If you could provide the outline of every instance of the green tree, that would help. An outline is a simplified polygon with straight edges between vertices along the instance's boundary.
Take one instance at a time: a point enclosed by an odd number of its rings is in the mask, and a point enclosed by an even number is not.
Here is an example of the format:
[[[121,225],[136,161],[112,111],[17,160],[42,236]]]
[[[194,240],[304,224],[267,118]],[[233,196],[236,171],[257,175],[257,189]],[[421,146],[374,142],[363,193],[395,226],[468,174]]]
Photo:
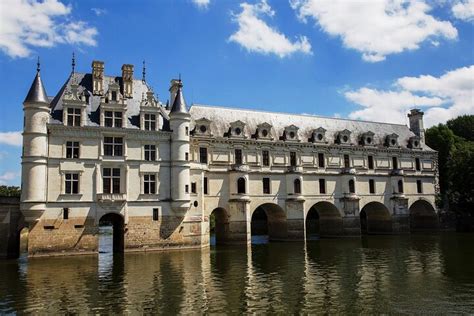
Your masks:
[[[0,188],[0,196],[15,197],[19,197],[21,194],[20,188],[15,186],[9,186],[1,185]]]
[[[453,147],[450,158],[448,162],[447,168],[449,172],[448,187],[448,193],[450,204],[452,206],[453,210],[459,213],[470,213],[474,216],[474,142],[464,141],[460,141]]]
[[[463,115],[451,120],[447,121],[447,125],[450,130],[456,135],[465,139],[466,140],[470,141],[474,141],[474,115]]]

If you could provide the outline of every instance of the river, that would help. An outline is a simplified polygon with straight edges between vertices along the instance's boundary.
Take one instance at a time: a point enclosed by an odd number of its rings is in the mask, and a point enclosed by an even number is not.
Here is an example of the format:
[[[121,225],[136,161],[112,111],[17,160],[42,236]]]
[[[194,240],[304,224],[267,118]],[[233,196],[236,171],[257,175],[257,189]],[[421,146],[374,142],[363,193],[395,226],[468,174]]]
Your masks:
[[[217,313],[240,314],[244,313],[311,314],[419,314],[474,313],[474,234],[449,233],[428,235],[376,236],[358,238],[317,240],[309,242],[266,243],[249,246],[221,246],[208,249],[116,255],[104,251],[98,256],[36,258],[0,261],[0,313],[81,314],[137,314],[148,313],[169,315],[174,314]]]

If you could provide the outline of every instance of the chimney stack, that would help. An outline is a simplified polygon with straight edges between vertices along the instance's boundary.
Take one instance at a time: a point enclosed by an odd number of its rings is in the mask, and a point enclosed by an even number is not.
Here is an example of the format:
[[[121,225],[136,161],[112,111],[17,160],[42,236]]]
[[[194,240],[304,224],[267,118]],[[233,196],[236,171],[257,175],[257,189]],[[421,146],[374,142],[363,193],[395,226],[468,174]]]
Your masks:
[[[130,64],[124,64],[121,69],[122,70],[123,90],[123,96],[126,98],[132,98],[133,96],[133,76],[134,66]]]
[[[104,67],[104,62],[95,60],[92,63],[92,70],[93,90],[93,94],[96,95],[103,95],[104,93],[103,87]]]
[[[421,142],[425,143],[425,132],[424,128],[423,119],[424,112],[423,112],[419,109],[412,109],[408,115],[409,121],[409,126],[411,131],[416,135],[420,137]]]

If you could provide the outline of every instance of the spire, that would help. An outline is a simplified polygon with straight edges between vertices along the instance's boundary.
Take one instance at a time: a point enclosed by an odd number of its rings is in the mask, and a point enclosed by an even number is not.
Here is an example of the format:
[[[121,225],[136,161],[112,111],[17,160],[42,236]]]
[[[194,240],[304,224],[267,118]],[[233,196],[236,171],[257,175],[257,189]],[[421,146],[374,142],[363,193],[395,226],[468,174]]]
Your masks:
[[[184,98],[182,94],[182,89],[183,85],[180,78],[178,81],[178,88],[170,113],[178,113],[176,112],[183,113],[187,113],[187,110]]]
[[[142,82],[145,83],[146,81],[146,69],[145,60],[143,60],[143,64],[142,75]]]
[[[75,72],[75,64],[76,66],[75,59],[75,54],[73,51],[72,56],[72,73],[74,76]]]
[[[36,102],[49,103],[49,101],[44,87],[40,76],[40,61],[38,56],[37,67],[37,72],[33,82],[26,97],[24,101],[24,103],[29,102]]]

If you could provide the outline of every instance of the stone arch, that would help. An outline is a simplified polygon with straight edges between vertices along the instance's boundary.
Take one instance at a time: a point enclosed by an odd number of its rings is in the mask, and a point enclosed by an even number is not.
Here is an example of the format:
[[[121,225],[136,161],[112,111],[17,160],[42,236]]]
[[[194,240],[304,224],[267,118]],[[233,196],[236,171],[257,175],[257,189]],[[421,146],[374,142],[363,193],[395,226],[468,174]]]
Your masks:
[[[209,228],[211,236],[211,245],[217,245],[222,244],[229,240],[229,216],[227,212],[224,208],[219,207],[214,209],[211,213],[209,217]]]
[[[370,202],[364,206],[360,212],[361,230],[361,234],[384,234],[392,232],[392,219],[389,211],[387,207],[383,204],[379,202]]]
[[[251,235],[255,236],[256,235],[268,236],[268,240],[282,240],[288,238],[288,233],[287,218],[285,212],[282,207],[276,204],[272,203],[264,203],[256,208],[252,213],[251,222]]]
[[[30,231],[28,226],[22,226],[18,231],[18,243],[17,241],[18,247],[18,257],[27,257],[28,255],[28,251],[29,235]]]
[[[417,200],[411,205],[409,209],[410,219],[410,227],[411,231],[432,230],[438,228],[439,220],[438,216],[432,204],[425,200]]]
[[[341,235],[343,231],[343,227],[342,218],[340,213],[337,207],[333,204],[324,200],[313,205],[309,210],[306,216],[306,238],[310,239],[320,236],[318,237]]]
[[[124,236],[125,232],[124,225],[124,219],[122,215],[115,213],[107,213],[100,218],[99,223],[99,230],[101,226],[112,226],[113,237],[112,240],[112,249],[113,253],[124,253]]]

